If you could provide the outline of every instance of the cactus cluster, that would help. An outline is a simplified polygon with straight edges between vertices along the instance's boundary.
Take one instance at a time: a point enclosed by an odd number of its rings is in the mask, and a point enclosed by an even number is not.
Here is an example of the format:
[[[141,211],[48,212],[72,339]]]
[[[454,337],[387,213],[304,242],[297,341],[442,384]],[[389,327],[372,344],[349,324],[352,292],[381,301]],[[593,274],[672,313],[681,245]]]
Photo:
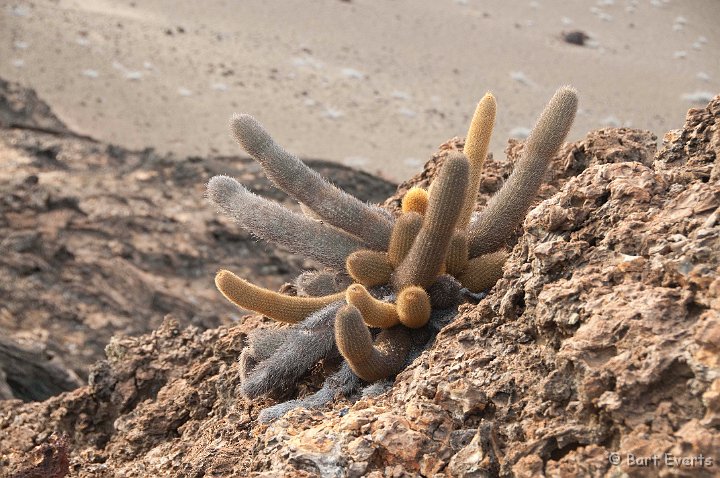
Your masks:
[[[297,280],[297,297],[262,289],[223,269],[214,280],[224,296],[242,308],[256,311],[278,321],[297,325],[273,331],[255,331],[241,357],[242,393],[250,398],[289,388],[320,359],[336,357],[344,361],[339,371],[329,377],[320,391],[304,399],[282,403],[263,411],[259,419],[269,421],[297,406],[321,406],[339,393],[348,395],[363,383],[389,379],[405,367],[428,343],[466,297],[490,288],[502,275],[502,266],[506,259],[505,242],[525,216],[541,184],[547,165],[566,137],[577,109],[577,95],[571,87],[560,87],[541,114],[510,177],[481,213],[475,213],[475,203],[495,118],[496,104],[493,95],[486,93],[475,110],[463,151],[449,154],[428,191],[412,187],[403,198],[401,215],[395,217],[380,207],[368,205],[333,186],[296,157],[283,150],[251,115],[235,115],[230,122],[236,140],[256,159],[274,184],[300,203],[303,213],[295,213],[253,194],[232,178],[218,175],[210,180],[207,190],[209,199],[254,235],[316,260],[331,270],[303,273]]]

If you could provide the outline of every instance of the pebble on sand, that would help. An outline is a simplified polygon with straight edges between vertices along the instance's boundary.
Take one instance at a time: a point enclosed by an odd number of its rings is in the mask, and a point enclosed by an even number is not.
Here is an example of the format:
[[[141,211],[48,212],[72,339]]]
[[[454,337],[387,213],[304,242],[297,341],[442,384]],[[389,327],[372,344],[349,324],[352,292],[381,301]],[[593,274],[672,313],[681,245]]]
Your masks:
[[[82,71],[82,75],[89,78],[97,78],[99,75],[98,71],[93,69],[86,69]]]
[[[615,116],[611,115],[602,119],[600,122],[603,126],[610,127],[618,127],[621,125],[621,121]]]
[[[509,135],[511,137],[517,139],[526,139],[530,134],[530,129],[526,127],[523,127],[519,126],[510,130]]]
[[[355,69],[351,68],[343,68],[341,71],[342,75],[346,77],[346,78],[357,79],[364,79],[365,75],[361,72]]]
[[[337,119],[345,115],[344,114],[341,110],[340,110],[330,107],[326,107],[325,111],[322,114],[324,117],[332,119]]]
[[[562,33],[563,40],[567,43],[575,45],[581,46],[585,45],[586,40],[590,38],[585,32],[578,30],[567,32]]]
[[[179,87],[177,90],[177,91],[180,96],[188,97],[193,95],[192,91],[184,87]]]
[[[679,16],[674,19],[673,27],[672,27],[674,31],[680,31],[684,30],[686,23],[687,25],[687,20],[684,16]]]
[[[11,8],[11,11],[14,16],[21,17],[26,17],[30,16],[30,9],[28,6],[24,5],[18,5]]]
[[[321,61],[309,56],[303,57],[296,57],[292,59],[292,64],[297,67],[301,67],[308,66],[319,70],[324,68],[324,63]]]
[[[609,22],[613,20],[613,19],[612,15],[608,14],[609,13],[603,11],[599,8],[596,6],[592,6],[594,7],[590,7],[590,12],[601,20]]]
[[[417,115],[415,111],[411,109],[404,107],[402,107],[398,109],[398,113],[405,117],[412,118],[416,117]]]
[[[695,91],[695,92],[683,94],[681,98],[686,101],[694,103],[703,105],[710,102],[714,98],[716,94],[709,91]]]
[[[354,167],[361,167],[369,163],[369,159],[365,157],[359,156],[350,156],[343,158],[342,162],[347,166]]]
[[[409,167],[416,168],[422,167],[423,163],[421,159],[409,157],[402,160],[403,164]]]
[[[528,85],[532,85],[533,83],[523,72],[519,71],[515,71],[510,73],[510,76],[512,80],[516,81],[521,84]]]

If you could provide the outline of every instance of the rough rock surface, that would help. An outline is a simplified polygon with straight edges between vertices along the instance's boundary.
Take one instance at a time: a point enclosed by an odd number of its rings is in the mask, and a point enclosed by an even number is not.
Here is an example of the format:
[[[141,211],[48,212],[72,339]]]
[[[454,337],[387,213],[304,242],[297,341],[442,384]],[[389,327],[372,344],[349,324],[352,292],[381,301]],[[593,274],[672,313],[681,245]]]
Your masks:
[[[705,108],[690,111],[684,128],[668,133],[659,152],[650,133],[624,129],[599,130],[558,153],[540,199],[520,229],[503,277],[480,304],[463,304],[459,317],[441,332],[434,345],[398,376],[390,391],[352,403],[342,398],[329,409],[296,410],[268,426],[257,424],[255,416],[270,400],[250,402],[238,398],[238,357],[247,332],[263,320],[253,316],[240,324],[204,330],[167,316],[158,330],[141,337],[115,337],[106,350],[108,358],[93,365],[89,385],[39,403],[0,402],[0,467],[18,471],[54,433],[68,435],[71,476],[314,476],[346,477],[619,476],[717,476],[720,445],[720,164],[720,96]],[[523,145],[510,143],[510,162],[489,161],[482,196],[485,200],[505,178]],[[641,456],[666,453],[695,461],[675,466],[629,467],[626,454]],[[454,139],[429,161],[422,174],[403,186],[387,205],[395,206],[404,188],[431,178],[446,150],[462,146]],[[235,260],[228,249],[212,255],[217,264]],[[299,393],[316,387],[315,370]],[[611,452],[619,452],[622,463],[614,467],[608,459]],[[169,307],[170,313],[182,318],[185,309]],[[714,458],[713,466],[698,462],[700,456]],[[182,192],[196,187],[189,177]]]
[[[56,117],[47,104],[42,101],[33,90],[22,87],[16,83],[8,82],[0,78],[0,127],[6,128],[13,127],[18,127],[51,133],[64,134],[72,134],[62,122]]]

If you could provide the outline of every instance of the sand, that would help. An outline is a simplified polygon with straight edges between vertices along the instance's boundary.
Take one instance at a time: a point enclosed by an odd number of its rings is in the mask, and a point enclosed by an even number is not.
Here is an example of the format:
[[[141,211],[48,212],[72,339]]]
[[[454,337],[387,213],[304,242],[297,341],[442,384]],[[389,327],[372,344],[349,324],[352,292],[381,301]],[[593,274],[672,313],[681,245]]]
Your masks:
[[[323,1],[138,0],[133,2],[102,0],[40,0],[29,2],[0,2],[0,76],[33,88],[74,131],[135,149],[149,147],[182,155],[225,155],[241,153],[228,134],[227,120],[234,111],[254,114],[287,149],[303,157],[333,160],[399,181],[416,172],[440,143],[453,136],[464,135],[476,102],[488,89],[498,97],[498,117],[491,152],[501,156],[508,137],[524,135],[557,86],[570,83],[580,91],[580,111],[568,140],[578,140],[589,130],[607,126],[629,126],[661,133],[682,124],[687,108],[705,103],[720,90],[720,4],[717,0],[579,1],[546,0],[514,2],[469,0]],[[561,33],[580,29],[591,37],[584,47],[563,42]]]

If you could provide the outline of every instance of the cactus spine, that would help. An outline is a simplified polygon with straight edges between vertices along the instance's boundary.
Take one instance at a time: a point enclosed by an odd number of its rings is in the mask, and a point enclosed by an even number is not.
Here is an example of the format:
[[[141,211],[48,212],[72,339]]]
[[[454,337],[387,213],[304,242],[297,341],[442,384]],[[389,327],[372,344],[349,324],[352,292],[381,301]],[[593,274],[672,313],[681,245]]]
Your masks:
[[[464,199],[467,185],[468,161],[460,152],[448,156],[430,193],[429,205],[419,233],[406,257],[395,271],[394,284],[396,290],[401,290],[410,285],[416,285],[426,288],[432,284],[440,273],[443,267],[451,238],[454,232]]]
[[[399,293],[396,303],[397,311],[400,322],[407,327],[414,329],[422,327],[428,322],[431,312],[431,308],[430,299],[427,293],[422,287],[416,286],[408,286]]]
[[[346,299],[348,303],[356,307],[360,312],[365,322],[369,327],[389,328],[401,323],[395,305],[387,302],[376,299],[360,284],[353,284],[346,290]]]
[[[410,338],[408,329],[400,326],[384,330],[378,335],[374,344],[369,330],[365,324],[359,310],[354,305],[346,305],[339,310],[335,322],[335,336],[338,349],[347,361],[354,373],[364,380],[370,382],[384,379],[396,374],[402,369],[410,347]]]
[[[413,244],[421,228],[423,219],[419,213],[415,212],[408,212],[401,215],[396,221],[392,234],[388,250],[388,258],[391,264],[396,268],[402,263]]]
[[[401,208],[403,213],[414,212],[424,215],[427,209],[428,203],[428,192],[424,189],[417,187],[413,187],[407,191],[401,202]]]
[[[470,167],[466,196],[458,223],[458,228],[465,228],[468,224],[474,210],[480,183],[482,170],[488,151],[496,114],[496,101],[493,95],[487,92],[477,105],[466,139],[463,151],[468,159]]]
[[[236,139],[246,151],[260,163],[269,179],[279,188],[306,206],[330,224],[359,238],[370,248],[376,250],[386,250],[390,237],[393,222],[368,205],[332,185],[295,156],[288,153],[278,145],[258,121],[250,115],[241,114],[232,116],[231,128]]]
[[[446,269],[449,274],[456,277],[467,267],[468,259],[468,248],[466,235],[462,232],[456,232],[451,239],[446,261]]]
[[[393,268],[386,253],[382,252],[367,250],[360,250],[351,254],[348,258],[346,264],[346,268],[351,277],[357,282],[368,287],[372,287],[388,283],[393,272]]]
[[[344,232],[287,210],[278,204],[253,194],[232,178],[225,176],[215,176],[209,182],[207,188],[208,198],[222,210],[234,219],[244,228],[261,238],[280,245],[294,253],[301,254],[314,259],[327,266],[339,270],[344,270],[347,255],[366,246],[356,238]]]
[[[217,273],[215,280],[216,286],[226,298],[240,307],[260,313],[278,321],[289,323],[296,323],[301,321],[309,315],[333,302],[344,299],[344,292],[322,297],[299,297],[286,295],[256,286],[240,278],[228,270],[222,270]]]
[[[495,252],[486,254],[469,260],[467,267],[458,277],[458,280],[469,290],[473,292],[479,292],[487,289],[493,286],[503,275],[503,266],[508,256],[506,250],[500,250]]]

